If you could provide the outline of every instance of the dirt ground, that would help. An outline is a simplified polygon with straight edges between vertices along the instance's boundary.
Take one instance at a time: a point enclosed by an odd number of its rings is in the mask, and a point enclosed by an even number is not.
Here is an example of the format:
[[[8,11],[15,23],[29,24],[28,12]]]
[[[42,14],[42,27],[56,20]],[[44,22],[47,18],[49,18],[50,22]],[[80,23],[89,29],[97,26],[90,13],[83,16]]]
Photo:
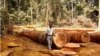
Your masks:
[[[20,36],[10,35],[6,35],[2,37],[0,37],[0,46],[1,44],[0,48],[1,52],[0,50],[0,56],[100,56],[100,44],[98,43],[88,42],[90,43],[78,43],[82,45],[81,48],[78,49],[77,54],[73,55],[66,55],[61,53],[60,50],[61,49],[58,49],[48,50],[47,45],[40,44],[35,42],[28,38]]]

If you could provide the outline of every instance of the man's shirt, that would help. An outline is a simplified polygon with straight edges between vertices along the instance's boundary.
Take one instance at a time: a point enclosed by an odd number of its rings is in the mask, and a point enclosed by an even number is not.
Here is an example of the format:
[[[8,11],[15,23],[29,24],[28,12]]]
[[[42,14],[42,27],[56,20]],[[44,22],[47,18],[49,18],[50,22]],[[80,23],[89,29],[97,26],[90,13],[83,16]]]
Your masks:
[[[49,35],[53,35],[53,29],[51,28],[47,28],[46,32],[48,36]]]

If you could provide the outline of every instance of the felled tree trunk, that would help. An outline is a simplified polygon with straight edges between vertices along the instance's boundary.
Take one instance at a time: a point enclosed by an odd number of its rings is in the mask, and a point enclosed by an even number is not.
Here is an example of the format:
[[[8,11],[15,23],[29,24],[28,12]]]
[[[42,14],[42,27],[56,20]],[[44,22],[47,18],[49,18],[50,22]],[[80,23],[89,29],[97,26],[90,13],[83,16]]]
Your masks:
[[[71,42],[69,41],[76,42],[89,42],[90,40],[90,38],[87,32],[83,31],[57,31],[56,33],[55,31],[55,36],[53,36],[53,42],[55,46],[56,44],[56,47],[61,48],[67,43]],[[25,30],[19,33],[20,35],[25,36],[32,39],[33,41],[44,44],[47,44],[46,35],[44,31],[30,30]]]
[[[48,44],[47,43],[45,32],[41,31],[31,30],[25,30],[21,32],[20,31],[19,35],[25,36],[32,39],[33,41],[44,44]]]
[[[32,39],[33,41],[44,44],[47,44],[47,41],[45,32],[41,31],[33,30],[24,30],[18,34],[24,36],[25,36]],[[64,32],[56,32],[54,37],[53,35],[53,44],[57,46],[58,47],[62,47],[62,46],[70,41],[70,37],[69,39],[68,35],[64,34]]]
[[[96,42],[100,43],[100,32],[91,32],[93,33],[89,33],[91,40],[91,42]]]
[[[54,37],[53,38],[54,44],[58,47],[60,48],[64,46],[66,43],[71,42],[80,42],[78,43],[90,42],[90,38],[89,34],[85,31],[80,31],[82,30],[78,31],[74,30],[73,31],[69,30],[61,30],[63,31],[59,30],[55,30],[58,32],[56,32]]]
[[[66,34],[70,36],[69,37],[72,39],[69,41],[74,42],[90,42],[90,38],[87,32],[85,31],[66,31]]]

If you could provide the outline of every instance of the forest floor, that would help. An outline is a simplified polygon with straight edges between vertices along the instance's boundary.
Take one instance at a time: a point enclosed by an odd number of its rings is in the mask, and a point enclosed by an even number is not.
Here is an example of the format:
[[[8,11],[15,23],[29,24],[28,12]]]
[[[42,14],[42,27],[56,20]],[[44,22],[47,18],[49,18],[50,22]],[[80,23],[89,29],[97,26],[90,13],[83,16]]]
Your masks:
[[[0,50],[0,56],[68,56],[64,54],[62,54],[59,50],[61,49],[58,49],[48,50],[47,45],[42,45],[44,44],[37,43],[28,38],[22,36],[14,35],[5,35],[1,37],[0,38],[0,43],[1,47],[0,45],[1,52]],[[90,43],[80,43],[85,46],[81,47],[80,46],[79,52],[78,50],[77,54],[73,55],[70,56],[100,56],[100,44],[98,43],[88,42]]]

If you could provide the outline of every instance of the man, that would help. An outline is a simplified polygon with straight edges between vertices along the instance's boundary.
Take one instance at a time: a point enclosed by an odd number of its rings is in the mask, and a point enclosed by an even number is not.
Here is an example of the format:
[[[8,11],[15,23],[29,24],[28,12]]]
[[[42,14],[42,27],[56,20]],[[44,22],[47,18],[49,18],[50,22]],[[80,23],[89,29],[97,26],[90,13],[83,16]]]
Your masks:
[[[46,31],[46,34],[48,46],[49,50],[53,49],[52,48],[52,42],[54,33],[53,35],[53,32],[52,25],[49,21],[49,26]]]

